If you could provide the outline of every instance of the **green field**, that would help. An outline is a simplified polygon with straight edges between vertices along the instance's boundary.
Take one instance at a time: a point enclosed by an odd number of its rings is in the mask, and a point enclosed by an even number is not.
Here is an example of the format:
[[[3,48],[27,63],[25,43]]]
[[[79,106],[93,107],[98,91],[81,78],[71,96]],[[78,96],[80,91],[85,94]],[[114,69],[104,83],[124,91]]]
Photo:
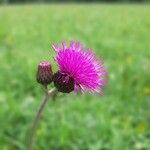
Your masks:
[[[106,67],[108,71],[108,83],[104,90],[104,96],[91,95],[87,94],[83,95],[75,95],[74,93],[67,95],[60,94],[56,102],[49,101],[38,126],[34,143],[35,150],[146,150],[150,149],[150,73],[149,69],[150,65],[150,21],[149,17],[150,11],[150,5],[127,5],[112,4],[114,5],[96,4],[92,5],[84,4],[77,5],[71,4],[56,5],[26,5],[0,6],[0,150],[25,150],[27,132],[34,115],[41,100],[43,92],[39,84],[36,83],[35,76],[37,64],[41,60],[46,59],[51,61],[54,70],[56,70],[56,66],[53,61],[54,53],[49,44],[66,40],[78,40],[93,48],[97,55],[103,58]]]

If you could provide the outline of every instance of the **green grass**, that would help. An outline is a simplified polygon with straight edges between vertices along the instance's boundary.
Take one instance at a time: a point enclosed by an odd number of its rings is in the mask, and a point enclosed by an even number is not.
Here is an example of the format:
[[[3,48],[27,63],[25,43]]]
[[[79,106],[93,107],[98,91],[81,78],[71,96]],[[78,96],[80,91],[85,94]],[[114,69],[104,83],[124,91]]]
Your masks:
[[[54,103],[50,101],[45,110],[41,121],[38,126],[35,141],[35,150],[148,150],[150,147],[150,128],[149,124],[150,120],[150,113],[149,109],[150,105],[149,99],[150,93],[150,74],[149,70],[150,62],[150,21],[149,17],[150,11],[150,5],[99,5],[88,5],[84,4],[80,5],[62,5],[29,5],[21,6],[17,5],[9,6],[0,6],[0,150],[24,150],[27,132],[42,97],[42,91],[40,85],[35,82],[35,75],[37,64],[40,60],[45,59],[51,60],[54,70],[56,70],[56,66],[52,61],[54,53],[49,44],[64,40],[68,41],[72,39],[79,40],[95,50],[98,56],[102,57],[108,71],[108,83],[104,90],[104,96],[88,95],[89,94],[77,96],[73,94],[62,96]]]

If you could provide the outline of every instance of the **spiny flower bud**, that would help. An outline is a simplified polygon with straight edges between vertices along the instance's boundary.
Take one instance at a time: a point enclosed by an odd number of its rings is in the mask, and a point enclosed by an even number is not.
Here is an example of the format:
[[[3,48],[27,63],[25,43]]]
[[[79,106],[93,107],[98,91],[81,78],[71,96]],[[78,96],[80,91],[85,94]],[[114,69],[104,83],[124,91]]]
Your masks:
[[[51,83],[52,81],[52,75],[53,75],[50,63],[47,61],[41,61],[38,66],[36,78],[38,83],[42,84],[43,85],[47,85]]]
[[[58,90],[59,92],[68,93],[72,92],[74,89],[74,79],[68,75],[64,73],[62,73],[58,71],[59,72],[56,72],[53,76],[53,81],[55,86]]]

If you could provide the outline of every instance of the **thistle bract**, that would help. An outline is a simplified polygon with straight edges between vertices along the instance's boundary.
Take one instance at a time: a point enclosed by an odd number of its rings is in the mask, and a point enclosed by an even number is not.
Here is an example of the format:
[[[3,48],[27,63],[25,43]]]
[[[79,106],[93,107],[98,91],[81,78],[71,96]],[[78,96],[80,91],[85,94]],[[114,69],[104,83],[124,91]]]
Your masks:
[[[58,90],[59,92],[68,93],[72,92],[74,89],[74,79],[68,75],[64,73],[62,73],[58,71],[59,72],[56,72],[53,76],[53,81],[55,86]]]

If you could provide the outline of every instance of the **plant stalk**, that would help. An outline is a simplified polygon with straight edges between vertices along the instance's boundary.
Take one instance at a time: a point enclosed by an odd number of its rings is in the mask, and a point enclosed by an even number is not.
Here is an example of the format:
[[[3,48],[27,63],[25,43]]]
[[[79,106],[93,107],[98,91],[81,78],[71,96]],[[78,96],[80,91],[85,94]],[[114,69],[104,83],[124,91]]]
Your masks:
[[[56,94],[57,90],[54,88],[51,90],[49,92],[47,86],[45,86],[45,94],[44,98],[41,103],[39,107],[39,109],[38,109],[32,124],[31,127],[29,134],[28,141],[27,149],[30,150],[32,150],[33,146],[33,140],[37,125],[41,117],[43,111],[50,96],[51,98],[52,96],[52,100],[53,98]]]

